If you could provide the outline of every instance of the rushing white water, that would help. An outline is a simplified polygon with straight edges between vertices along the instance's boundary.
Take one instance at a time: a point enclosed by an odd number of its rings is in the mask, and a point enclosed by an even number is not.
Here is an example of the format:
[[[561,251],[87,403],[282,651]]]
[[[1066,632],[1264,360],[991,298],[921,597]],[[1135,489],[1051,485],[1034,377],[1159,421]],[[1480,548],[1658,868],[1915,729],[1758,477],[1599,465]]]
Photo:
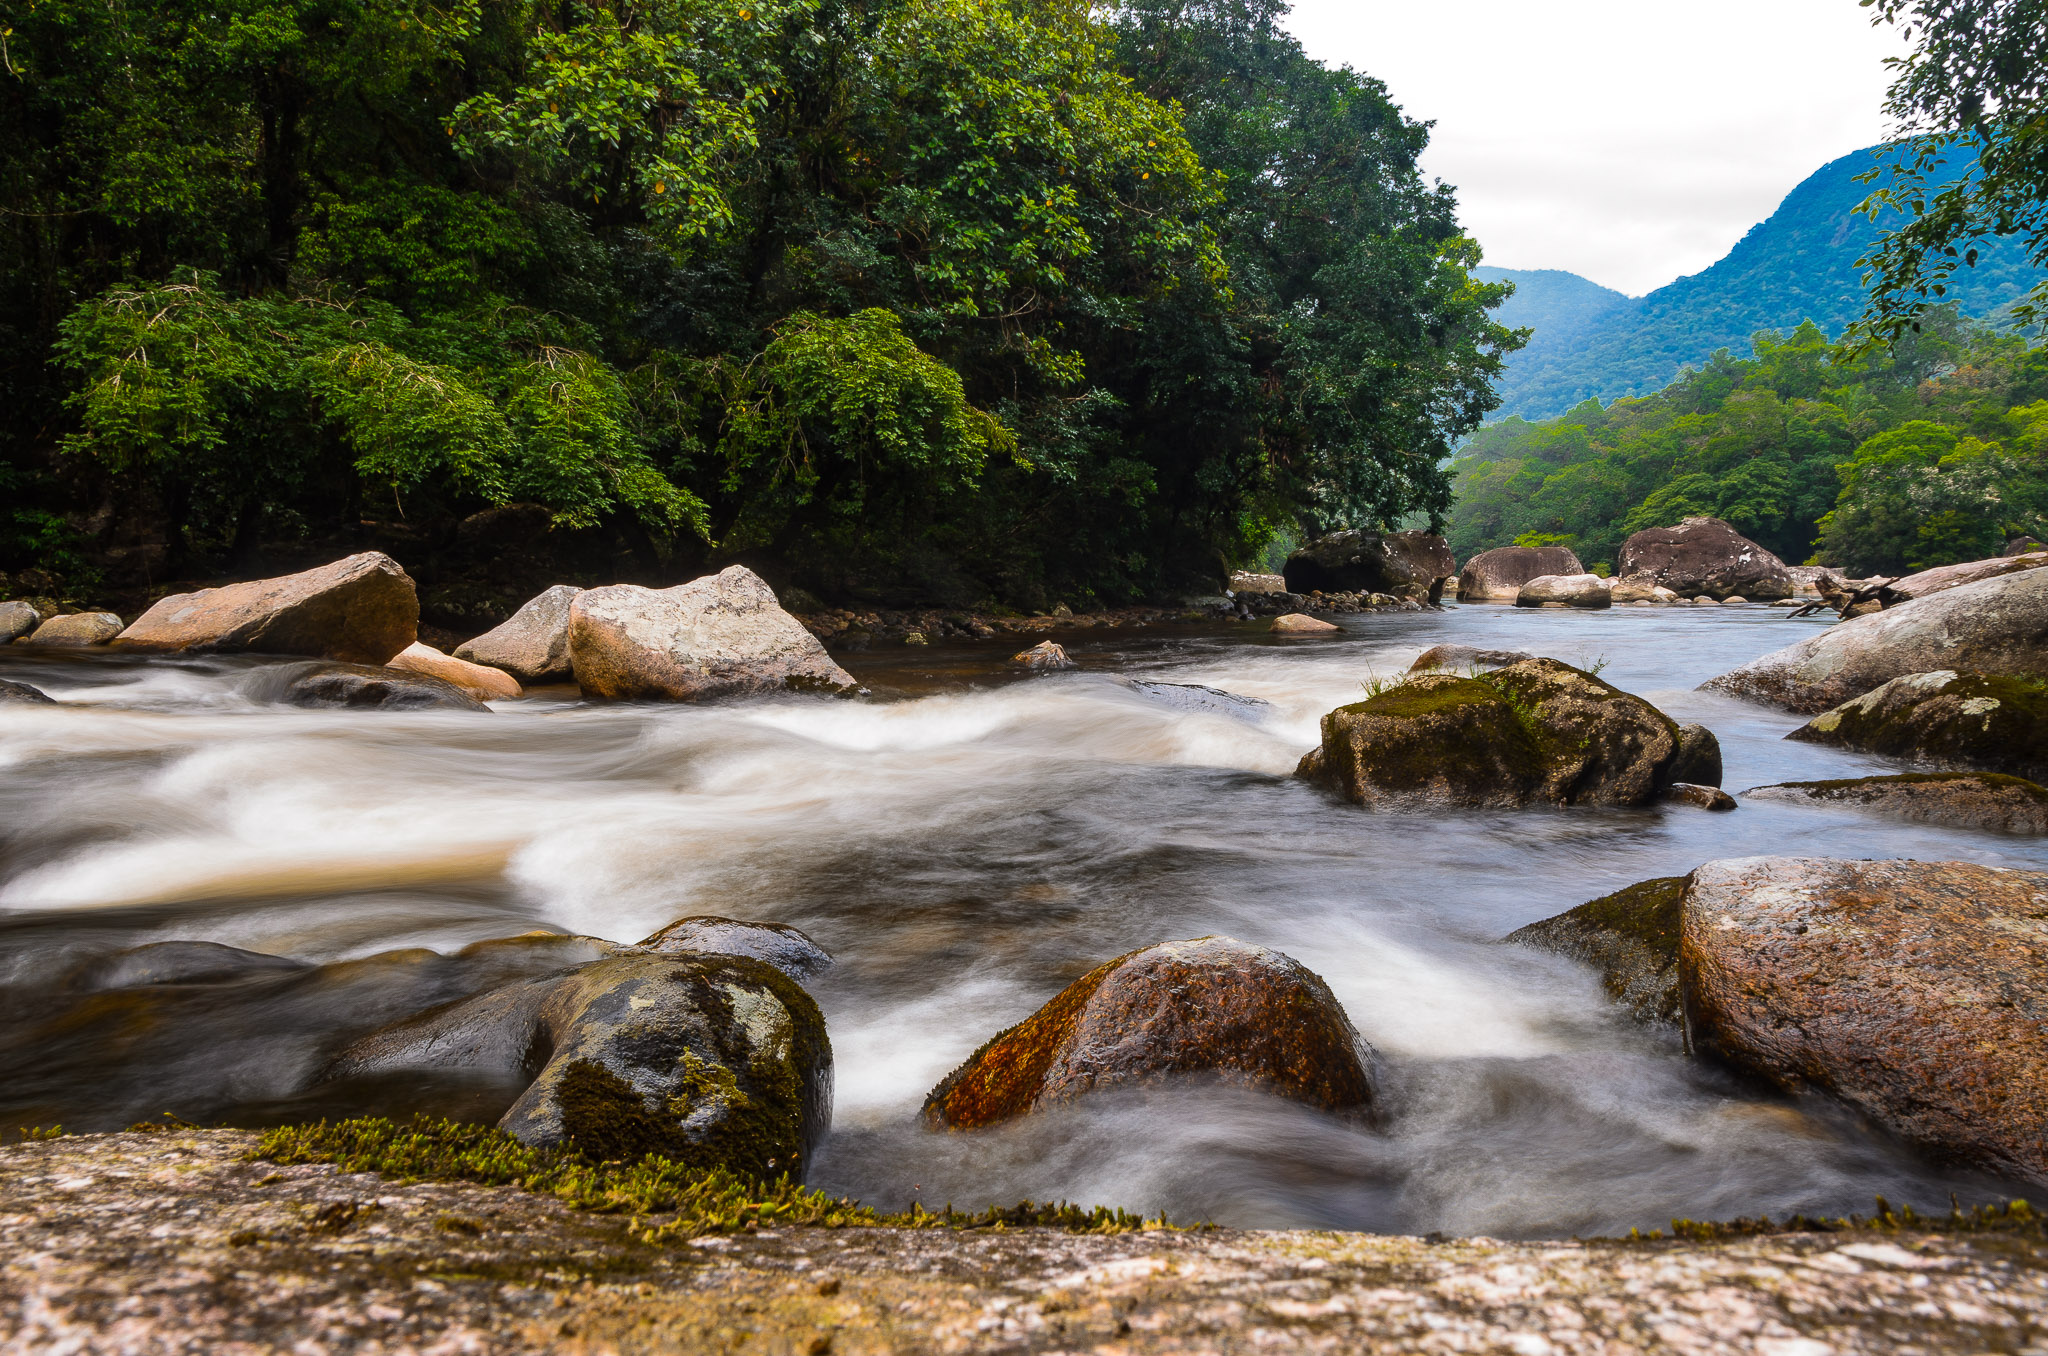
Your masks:
[[[1931,1204],[1999,1195],[1999,1183],[1942,1172],[1818,1101],[1775,1100],[1689,1064],[1671,1041],[1628,1024],[1581,966],[1497,940],[1509,930],[1643,878],[1682,873],[1710,858],[1776,852],[1956,859],[2039,867],[2048,850],[2033,840],[1904,825],[1843,811],[1754,803],[1728,815],[1689,810],[1366,813],[1290,778],[1323,713],[1443,639],[1609,663],[1602,676],[1721,736],[1730,788],[1878,769],[1881,763],[1782,740],[1793,718],[1693,690],[1703,679],[1807,633],[1764,608],[1564,613],[1465,608],[1349,618],[1336,639],[1277,642],[1251,628],[1065,638],[1084,672],[1015,680],[1001,646],[854,656],[876,698],[775,700],[710,707],[591,707],[543,695],[488,714],[320,712],[261,706],[241,693],[255,660],[140,660],[0,650],[0,675],[43,686],[61,707],[0,706],[0,1123],[120,1124],[138,1107],[251,1123],[308,1110],[279,1091],[344,1020],[419,997],[387,976],[434,959],[368,961],[310,1001],[252,1007],[194,1000],[54,1018],[62,976],[85,958],[152,940],[202,939],[325,963],[545,928],[632,941],[679,916],[706,913],[800,925],[840,959],[812,988],[828,1017],[837,1062],[835,1127],[812,1180],[884,1205],[1062,1198],[1245,1224],[1549,1235],[1659,1225],[1671,1218],[1867,1209],[1873,1193]],[[1141,945],[1210,932],[1280,948],[1323,975],[1385,1061],[1389,1114],[1371,1131],[1266,1097],[1201,1088],[1099,1098],[991,1132],[933,1134],[916,1117],[924,1093],[960,1058],[1102,960]],[[1268,703],[1250,707],[1119,680],[1207,685]],[[412,1089],[418,1104],[461,1110],[458,1095]]]

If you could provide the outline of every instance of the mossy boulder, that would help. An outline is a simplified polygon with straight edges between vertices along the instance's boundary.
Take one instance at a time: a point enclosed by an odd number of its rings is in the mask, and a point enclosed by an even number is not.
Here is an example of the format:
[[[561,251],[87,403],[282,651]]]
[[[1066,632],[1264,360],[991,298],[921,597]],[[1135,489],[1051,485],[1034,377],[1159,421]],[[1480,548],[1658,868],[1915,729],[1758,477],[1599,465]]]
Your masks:
[[[1599,971],[1610,999],[1627,1007],[1639,1021],[1676,1027],[1681,1011],[1677,966],[1681,913],[1687,877],[1668,877],[1644,881],[1510,933],[1505,941],[1533,946],[1586,963]]]
[[[2037,679],[1940,670],[1904,676],[1824,712],[1788,735],[1789,739],[1921,761],[2005,773],[2037,781],[2048,780],[2048,685]]]
[[[923,1113],[934,1127],[969,1129],[999,1123],[1094,1091],[1198,1076],[1258,1088],[1333,1112],[1370,1112],[1375,1099],[1372,1054],[1323,980],[1293,959],[1269,949],[1215,936],[1148,947],[1114,959],[1077,980],[1025,1021],[995,1036],[930,1092]]]
[[[1474,806],[1520,806],[1537,803],[1633,806],[1648,804],[1675,779],[1670,775],[1682,749],[1679,726],[1647,702],[1557,660],[1539,658],[1519,662],[1479,677],[1425,673],[1323,717],[1321,746],[1304,757],[1296,774],[1337,790],[1353,802],[1367,807],[1421,802]]]
[[[1745,799],[1848,806],[1911,822],[2034,835],[2048,834],[2048,788],[2029,780],[1997,773],[1941,772],[1785,783],[1755,788],[1743,793]]]

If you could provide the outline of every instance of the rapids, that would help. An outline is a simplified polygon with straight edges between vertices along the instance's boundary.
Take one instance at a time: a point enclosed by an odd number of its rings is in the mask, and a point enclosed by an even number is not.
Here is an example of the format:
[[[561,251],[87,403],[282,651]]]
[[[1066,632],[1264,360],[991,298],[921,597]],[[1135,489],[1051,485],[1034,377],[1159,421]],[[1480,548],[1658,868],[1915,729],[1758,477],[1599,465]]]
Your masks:
[[[469,942],[547,928],[629,942],[693,912],[799,925],[839,958],[811,988],[827,1016],[836,1056],[836,1120],[811,1182],[888,1207],[1062,1198],[1226,1224],[1534,1236],[1620,1232],[1690,1218],[1867,1211],[1875,1194],[1932,1208],[2012,1194],[2006,1184],[1932,1165],[1821,1100],[1771,1098],[1700,1067],[1610,1010],[1591,972],[1499,937],[1625,884],[1744,854],[1951,858],[2043,869],[2048,843],[1901,824],[1839,810],[1755,803],[1725,815],[1688,809],[1366,813],[1289,778],[1324,713],[1445,639],[1607,664],[1601,676],[1719,734],[1730,788],[1885,769],[1882,761],[1783,741],[1795,718],[1694,689],[1702,680],[1808,633],[1764,607],[1563,612],[1470,607],[1346,617],[1332,639],[1275,641],[1254,625],[1060,634],[1082,672],[1025,679],[1005,665],[1014,642],[845,656],[874,694],[869,700],[777,699],[708,707],[586,706],[557,691],[475,713],[320,712],[260,706],[242,691],[261,661],[0,650],[0,676],[42,686],[63,707],[0,706],[0,1124],[109,1129],[158,1110],[224,1124],[420,1108],[493,1117],[505,1089],[392,1087],[282,1093],[349,1022],[378,1021],[397,965],[413,1007],[464,991],[449,956]],[[1288,952],[1325,977],[1382,1060],[1389,1114],[1370,1130],[1258,1095],[1199,1088],[1104,1097],[991,1132],[934,1134],[917,1119],[924,1092],[969,1052],[1103,959],[1152,942],[1221,932]],[[237,995],[166,989],[80,994],[67,978],[115,948],[199,939],[321,963],[379,957],[318,988],[265,979]],[[1236,703],[1165,684],[1200,684],[1264,703]]]

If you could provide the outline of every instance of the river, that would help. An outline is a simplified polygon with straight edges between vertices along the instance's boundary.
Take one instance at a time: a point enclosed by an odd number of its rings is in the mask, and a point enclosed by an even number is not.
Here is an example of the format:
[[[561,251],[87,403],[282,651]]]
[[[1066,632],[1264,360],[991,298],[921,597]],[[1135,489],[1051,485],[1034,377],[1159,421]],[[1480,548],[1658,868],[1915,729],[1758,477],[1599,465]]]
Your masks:
[[[1082,672],[1020,678],[1005,663],[1016,642],[847,655],[873,697],[776,699],[709,707],[587,706],[558,691],[477,713],[317,712],[258,705],[243,693],[260,661],[0,650],[0,677],[36,683],[64,707],[0,706],[0,1124],[106,1129],[164,1110],[208,1123],[263,1124],[300,1115],[426,1109],[490,1116],[505,1090],[422,1088],[312,1097],[292,1088],[342,1031],[398,1016],[419,990],[363,980],[401,948],[438,953],[539,928],[630,942],[688,913],[798,925],[839,958],[811,987],[826,1015],[836,1058],[836,1118],[810,1180],[885,1207],[1069,1199],[1225,1224],[1536,1237],[1660,1228],[1673,1219],[1868,1211],[1876,1194],[1934,1209],[2014,1194],[2009,1184],[1936,1167],[1822,1100],[1771,1097],[1688,1062],[1673,1039],[1629,1024],[1582,966],[1498,940],[1509,931],[1625,885],[1722,857],[1774,854],[1955,859],[2043,869],[2048,843],[1902,824],[1842,810],[1755,803],[1721,815],[1687,808],[1367,813],[1289,777],[1323,714],[1441,640],[1532,651],[1579,664],[1720,736],[1730,788],[1885,770],[1883,762],[1782,740],[1794,717],[1694,689],[1705,679],[1811,632],[1765,607],[1544,611],[1471,606],[1341,618],[1337,637],[1278,641],[1253,624],[1063,634]],[[1256,1094],[1197,1088],[1098,1097],[997,1130],[948,1135],[921,1126],[925,1092],[974,1048],[1101,961],[1146,944],[1216,932],[1278,948],[1322,974],[1383,1060],[1386,1116],[1371,1129]],[[80,990],[78,976],[120,947],[188,938],[347,967],[287,995]],[[1263,702],[1247,705],[1147,683],[1203,685]]]

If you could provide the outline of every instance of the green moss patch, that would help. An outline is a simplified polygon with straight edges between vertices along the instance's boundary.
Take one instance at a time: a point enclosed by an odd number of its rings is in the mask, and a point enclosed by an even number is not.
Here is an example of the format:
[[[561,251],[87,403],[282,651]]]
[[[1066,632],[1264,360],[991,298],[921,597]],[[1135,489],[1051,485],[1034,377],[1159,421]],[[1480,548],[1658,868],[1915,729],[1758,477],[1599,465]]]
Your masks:
[[[1599,968],[1609,999],[1628,1005],[1639,1020],[1675,1025],[1678,1018],[1677,958],[1684,900],[1689,877],[1670,877],[1643,881],[1512,933],[1505,940],[1561,954]]]

